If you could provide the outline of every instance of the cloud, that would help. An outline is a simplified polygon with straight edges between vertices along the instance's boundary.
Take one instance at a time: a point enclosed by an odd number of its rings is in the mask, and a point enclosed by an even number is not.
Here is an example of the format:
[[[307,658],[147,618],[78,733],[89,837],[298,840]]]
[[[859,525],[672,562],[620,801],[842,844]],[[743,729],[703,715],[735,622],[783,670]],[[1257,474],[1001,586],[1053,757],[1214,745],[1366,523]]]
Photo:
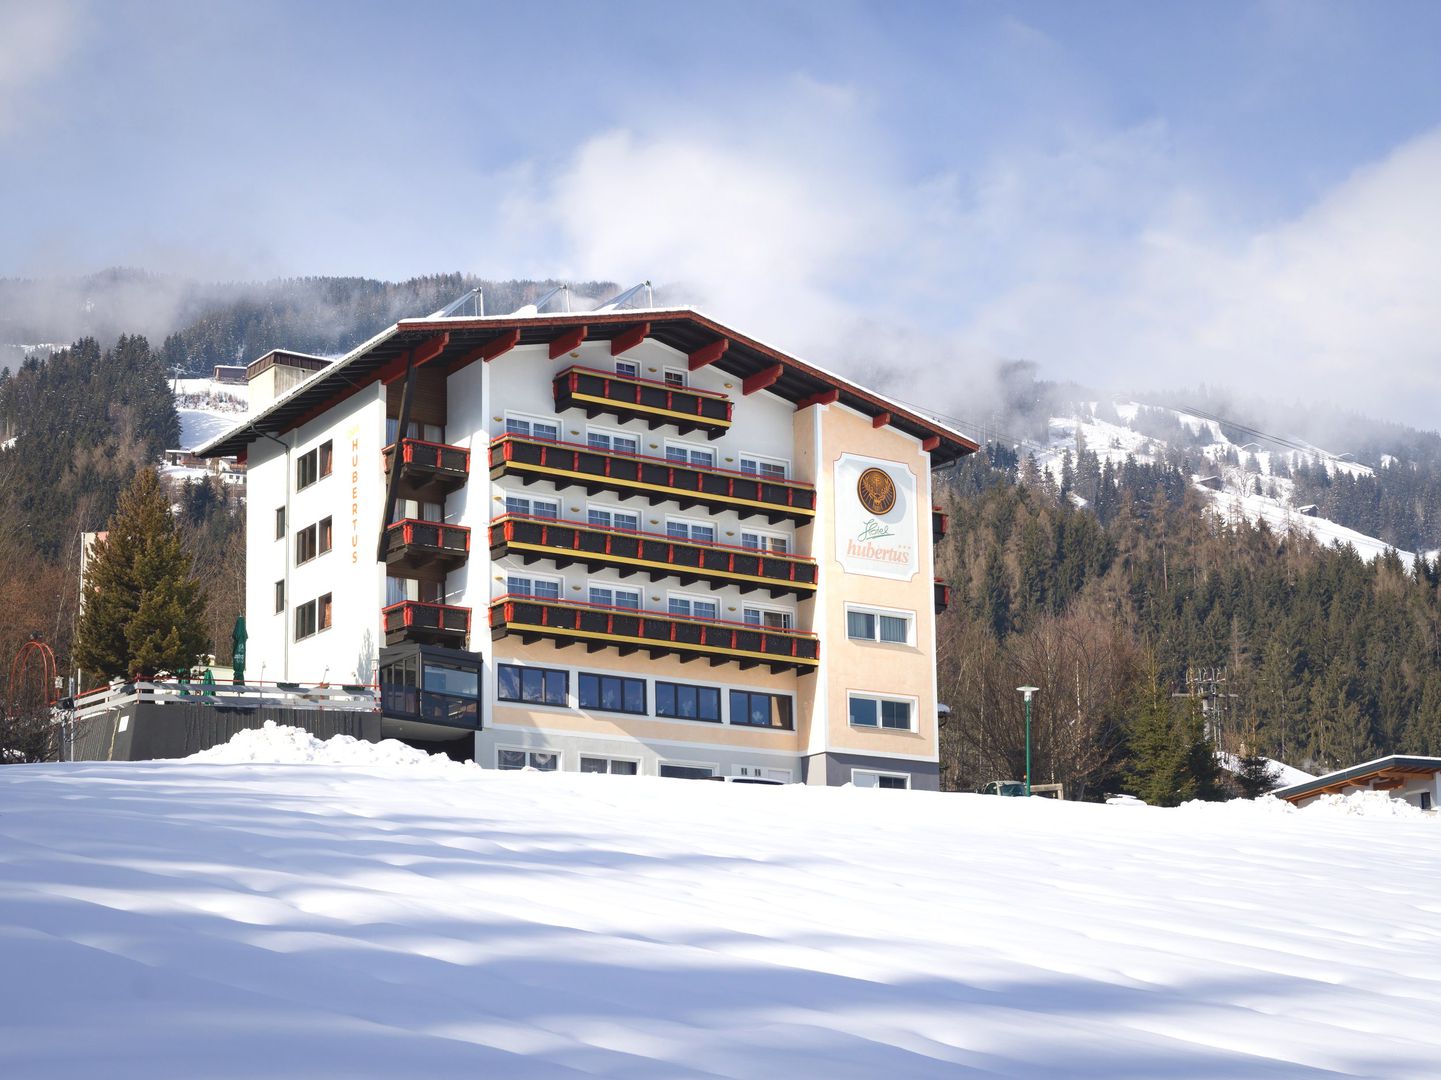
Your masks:
[[[73,52],[81,32],[80,7],[70,0],[49,0],[39,3],[28,0],[0,0],[0,138],[19,131],[30,117],[35,106],[32,91],[60,68]]]

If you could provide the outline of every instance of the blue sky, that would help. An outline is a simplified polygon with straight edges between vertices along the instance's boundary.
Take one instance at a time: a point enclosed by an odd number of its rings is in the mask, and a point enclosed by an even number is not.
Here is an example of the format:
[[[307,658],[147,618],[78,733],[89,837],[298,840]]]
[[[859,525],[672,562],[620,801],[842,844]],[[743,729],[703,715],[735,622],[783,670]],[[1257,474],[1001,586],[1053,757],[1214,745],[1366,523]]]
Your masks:
[[[918,397],[1005,356],[1035,359],[1047,373],[1118,388],[1221,382],[1275,396],[1319,397],[1432,426],[1441,383],[1441,6],[1433,3],[680,3],[414,4],[0,2],[0,275],[81,272],[119,264],[226,279],[321,273],[398,277],[446,269],[498,276],[649,277],[744,328],[833,367],[905,371]]]

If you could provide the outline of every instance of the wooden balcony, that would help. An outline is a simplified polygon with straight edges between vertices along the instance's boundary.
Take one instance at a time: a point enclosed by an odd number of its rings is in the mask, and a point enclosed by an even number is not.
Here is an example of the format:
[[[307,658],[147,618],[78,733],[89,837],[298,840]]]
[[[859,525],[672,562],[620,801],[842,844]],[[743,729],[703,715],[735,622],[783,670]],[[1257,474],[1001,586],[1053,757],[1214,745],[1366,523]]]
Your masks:
[[[406,519],[392,524],[386,530],[386,571],[392,576],[438,580],[465,563],[469,556],[470,528],[414,519]]]
[[[509,434],[494,439],[489,447],[491,479],[518,479],[524,484],[546,479],[562,488],[579,486],[591,494],[606,491],[623,497],[640,496],[654,503],[674,502],[682,509],[701,505],[714,512],[733,511],[743,517],[760,516],[773,523],[785,520],[807,525],[815,516],[815,489],[809,485],[718,468],[690,465],[662,458],[604,450],[576,444]]]
[[[949,515],[941,511],[938,507],[934,507],[932,514],[933,543],[938,544],[944,539],[948,532],[949,526]]]
[[[653,658],[672,654],[684,660],[705,659],[713,666],[734,664],[744,669],[765,665],[777,673],[791,671],[803,674],[817,669],[820,645],[815,635],[717,620],[700,619],[578,602],[506,595],[492,602],[490,618],[493,639],[514,635],[527,643],[546,639],[561,647],[580,643],[592,652],[615,647],[623,656],[643,650]]]
[[[397,447],[399,452],[400,472],[397,497],[424,502],[442,502],[445,496],[457,490],[468,481],[470,466],[470,451],[465,448],[433,443],[411,438],[404,438],[382,450],[387,476],[395,466]]]
[[[948,609],[951,598],[951,587],[947,584],[937,580],[934,584],[934,607],[936,615],[943,613]]]
[[[588,418],[603,414],[613,415],[622,420],[639,420],[651,428],[674,426],[682,434],[701,430],[709,440],[723,435],[732,424],[732,403],[727,395],[581,367],[574,366],[558,373],[553,382],[554,399],[557,411],[574,408],[582,409]]]
[[[403,601],[383,609],[382,613],[387,647],[407,641],[463,649],[470,629],[471,609],[416,601]]]
[[[818,565],[810,559],[747,548],[678,539],[661,534],[643,533],[524,515],[505,515],[492,522],[488,533],[492,558],[514,555],[526,562],[551,560],[560,568],[577,563],[593,570],[609,568],[617,570],[623,578],[641,572],[653,580],[674,576],[684,586],[703,581],[715,586],[736,585],[742,593],[765,589],[772,597],[793,596],[803,600],[816,594]]]

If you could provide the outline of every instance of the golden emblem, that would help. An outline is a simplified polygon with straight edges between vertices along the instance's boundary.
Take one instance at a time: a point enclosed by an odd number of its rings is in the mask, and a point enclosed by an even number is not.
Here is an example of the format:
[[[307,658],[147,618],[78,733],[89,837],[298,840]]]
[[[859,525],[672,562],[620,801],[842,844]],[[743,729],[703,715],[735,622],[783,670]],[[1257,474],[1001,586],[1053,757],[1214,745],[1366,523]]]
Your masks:
[[[859,477],[857,485],[857,495],[863,507],[869,512],[875,515],[884,515],[894,507],[896,500],[896,488],[893,480],[884,470],[872,467],[864,470]]]

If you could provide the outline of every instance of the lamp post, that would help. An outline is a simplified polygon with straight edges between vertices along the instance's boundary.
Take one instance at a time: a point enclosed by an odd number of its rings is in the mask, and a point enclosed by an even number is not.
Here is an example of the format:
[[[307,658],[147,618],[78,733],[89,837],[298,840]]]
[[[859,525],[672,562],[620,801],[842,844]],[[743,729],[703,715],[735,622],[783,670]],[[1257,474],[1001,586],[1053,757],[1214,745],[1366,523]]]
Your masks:
[[[1040,688],[1028,685],[1016,688],[1024,695],[1025,709],[1025,794],[1028,798],[1031,794],[1031,703],[1033,695]]]

